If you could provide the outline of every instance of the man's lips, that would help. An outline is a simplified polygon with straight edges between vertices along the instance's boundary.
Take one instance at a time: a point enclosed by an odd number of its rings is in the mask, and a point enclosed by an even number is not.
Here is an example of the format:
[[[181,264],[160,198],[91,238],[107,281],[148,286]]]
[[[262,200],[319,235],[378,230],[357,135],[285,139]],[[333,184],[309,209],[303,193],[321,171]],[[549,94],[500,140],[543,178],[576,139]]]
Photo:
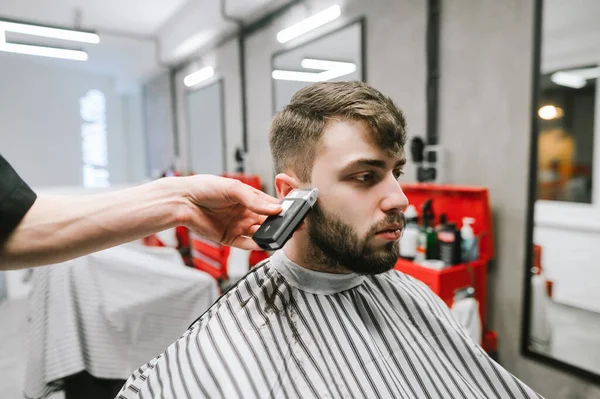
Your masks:
[[[403,228],[403,224],[399,223],[393,223],[395,224],[391,224],[380,230],[375,234],[379,234],[387,232],[393,232],[399,230],[401,231]]]
[[[393,240],[391,241],[397,240],[401,237],[403,228],[403,224],[392,224],[377,232],[376,235],[379,239],[380,238],[387,240]]]

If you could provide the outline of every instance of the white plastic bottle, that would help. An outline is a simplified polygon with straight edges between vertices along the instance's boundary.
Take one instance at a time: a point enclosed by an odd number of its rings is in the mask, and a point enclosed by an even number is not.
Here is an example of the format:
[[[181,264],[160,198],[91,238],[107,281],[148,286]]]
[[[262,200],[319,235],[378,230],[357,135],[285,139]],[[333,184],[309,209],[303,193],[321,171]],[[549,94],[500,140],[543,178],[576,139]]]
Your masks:
[[[463,225],[460,232],[461,233],[462,257],[462,262],[467,262],[474,261],[479,259],[479,244],[475,236],[473,229],[471,225],[475,222],[475,219],[471,217],[465,217],[462,219]]]
[[[552,335],[551,326],[548,319],[548,308],[550,305],[550,299],[547,294],[546,287],[546,279],[538,268],[535,268],[531,277],[531,314],[529,340],[530,346],[537,350],[548,352],[551,348],[551,341]]]
[[[470,286],[469,288],[458,291],[455,295],[454,301],[452,305],[451,310],[460,324],[463,326],[470,336],[477,344],[481,345],[482,339],[482,323],[479,311],[479,303],[474,296],[474,289]]]
[[[414,260],[417,252],[417,241],[420,231],[418,225],[418,217],[416,209],[413,205],[408,205],[408,206],[405,212],[406,222],[406,226],[400,241],[399,252],[400,257],[405,259]]]

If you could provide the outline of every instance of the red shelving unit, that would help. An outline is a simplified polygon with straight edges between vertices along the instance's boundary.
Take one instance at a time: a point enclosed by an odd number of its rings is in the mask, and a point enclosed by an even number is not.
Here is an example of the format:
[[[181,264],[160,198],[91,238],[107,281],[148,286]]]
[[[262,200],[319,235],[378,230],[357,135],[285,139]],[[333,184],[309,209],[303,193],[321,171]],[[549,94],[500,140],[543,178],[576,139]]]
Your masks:
[[[446,303],[450,308],[453,304],[455,290],[471,286],[475,289],[474,297],[478,300],[482,325],[485,326],[486,314],[487,279],[487,267],[489,262],[494,256],[494,246],[492,217],[488,189],[483,187],[426,184],[417,183],[400,185],[411,203],[419,212],[423,203],[428,199],[432,199],[434,213],[436,217],[435,224],[439,222],[439,216],[444,212],[447,216],[447,221],[456,223],[458,228],[462,227],[462,217],[472,217],[476,220],[472,226],[476,236],[481,235],[479,246],[479,259],[468,263],[456,265],[440,270],[425,267],[411,261],[399,258],[394,268],[423,282]],[[484,349],[495,350],[496,342],[496,334],[492,331],[488,331],[484,330],[484,336],[482,342]]]

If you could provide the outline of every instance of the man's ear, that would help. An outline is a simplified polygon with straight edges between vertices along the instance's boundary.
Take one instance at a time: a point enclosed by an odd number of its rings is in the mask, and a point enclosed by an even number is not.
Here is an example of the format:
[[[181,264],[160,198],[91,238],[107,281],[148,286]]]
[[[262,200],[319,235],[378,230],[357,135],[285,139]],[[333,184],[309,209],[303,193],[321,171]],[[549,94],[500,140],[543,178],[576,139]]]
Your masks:
[[[293,175],[284,173],[279,173],[275,178],[275,186],[277,193],[279,199],[284,198],[291,191],[296,188],[300,188],[301,187],[299,179]]]
[[[301,188],[300,180],[294,175],[279,173],[275,178],[275,185],[279,199],[284,198],[291,191],[296,188]],[[306,227],[306,221],[305,219],[295,231],[303,231]]]

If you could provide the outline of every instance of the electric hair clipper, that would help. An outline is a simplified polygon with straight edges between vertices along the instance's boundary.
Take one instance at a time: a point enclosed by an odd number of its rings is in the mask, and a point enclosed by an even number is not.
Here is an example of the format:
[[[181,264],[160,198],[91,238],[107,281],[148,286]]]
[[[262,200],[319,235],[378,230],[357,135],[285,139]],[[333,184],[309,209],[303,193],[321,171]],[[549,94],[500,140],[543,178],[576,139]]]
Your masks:
[[[272,251],[282,248],[302,222],[317,200],[318,193],[318,189],[294,189],[284,198],[280,202],[282,210],[279,214],[269,216],[252,237],[253,239],[262,249]]]

